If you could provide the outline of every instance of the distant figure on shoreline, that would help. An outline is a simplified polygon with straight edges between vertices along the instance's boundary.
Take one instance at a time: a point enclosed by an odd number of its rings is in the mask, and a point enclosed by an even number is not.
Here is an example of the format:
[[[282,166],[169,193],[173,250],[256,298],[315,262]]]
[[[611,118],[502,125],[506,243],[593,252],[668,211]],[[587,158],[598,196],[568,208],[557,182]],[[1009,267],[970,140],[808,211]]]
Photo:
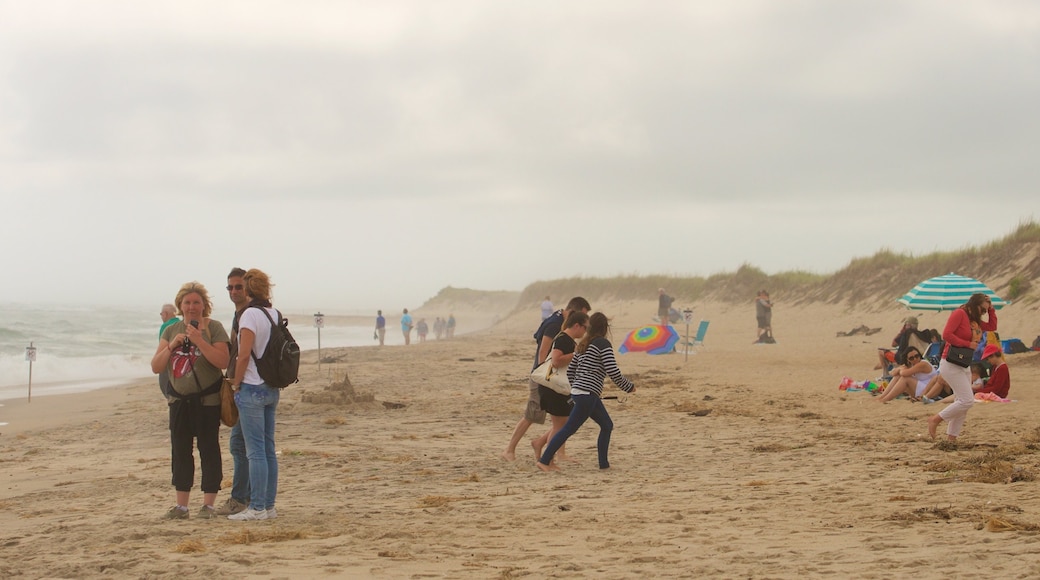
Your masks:
[[[417,323],[416,328],[418,338],[420,344],[426,342],[426,338],[429,330],[428,325],[424,318],[420,318]]]
[[[405,341],[405,345],[410,345],[410,333],[413,327],[413,321],[411,315],[408,314],[408,309],[404,307],[402,317],[400,321],[401,328]]]
[[[541,304],[541,319],[544,320],[549,317],[554,312],[554,307],[549,295],[546,295],[544,300]]]
[[[450,313],[446,323],[446,337],[451,340],[454,336],[456,327],[456,322],[455,317]]]
[[[167,303],[161,307],[160,316],[163,322],[159,330],[159,338],[161,338],[166,328],[180,320],[176,315],[176,307],[172,304]],[[165,369],[159,373],[158,378],[161,393],[163,394],[164,398],[167,396],[167,385],[169,381],[169,374]]]
[[[442,318],[438,316],[435,320],[433,327],[434,333],[437,340],[441,339],[445,329],[445,322]]]
[[[772,334],[771,323],[772,310],[773,304],[770,299],[768,292],[764,289],[759,291],[755,300],[756,310],[756,316],[758,327],[758,335],[755,343],[771,344],[775,344]]]
[[[375,324],[375,328],[376,336],[379,342],[379,347],[384,345],[386,330],[386,321],[382,314],[382,310],[377,310],[377,315]]]

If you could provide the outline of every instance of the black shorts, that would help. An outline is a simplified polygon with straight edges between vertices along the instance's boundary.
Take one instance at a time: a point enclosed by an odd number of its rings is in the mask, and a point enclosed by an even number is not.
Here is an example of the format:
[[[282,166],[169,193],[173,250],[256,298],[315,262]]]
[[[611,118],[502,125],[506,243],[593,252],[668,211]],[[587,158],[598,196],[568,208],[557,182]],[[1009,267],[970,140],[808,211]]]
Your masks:
[[[559,417],[568,417],[573,406],[569,396],[560,394],[547,387],[539,385],[540,406],[548,414]]]

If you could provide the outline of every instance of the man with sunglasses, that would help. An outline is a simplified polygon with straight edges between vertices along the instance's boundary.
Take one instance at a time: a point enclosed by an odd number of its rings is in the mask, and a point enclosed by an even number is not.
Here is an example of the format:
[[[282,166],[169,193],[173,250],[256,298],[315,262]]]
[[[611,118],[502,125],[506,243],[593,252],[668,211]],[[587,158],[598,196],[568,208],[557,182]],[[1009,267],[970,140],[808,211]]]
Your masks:
[[[249,504],[249,465],[240,421],[231,428],[228,446],[233,458],[234,471],[231,495],[216,511],[216,515],[223,516],[232,515],[243,511]],[[226,376],[230,379],[234,378],[235,364],[237,360],[239,320],[241,313],[248,307],[249,301],[246,293],[244,281],[246,270],[236,267],[230,271],[227,280],[227,290],[236,310],[232,321],[229,351],[230,355]]]

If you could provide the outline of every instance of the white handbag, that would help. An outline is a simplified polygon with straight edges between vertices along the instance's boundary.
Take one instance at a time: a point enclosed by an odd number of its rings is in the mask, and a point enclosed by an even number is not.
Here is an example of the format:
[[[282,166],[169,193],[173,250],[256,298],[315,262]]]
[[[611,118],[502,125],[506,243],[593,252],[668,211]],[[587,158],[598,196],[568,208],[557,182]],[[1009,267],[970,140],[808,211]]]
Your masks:
[[[535,383],[549,388],[559,394],[569,396],[571,392],[571,389],[565,369],[561,370],[553,367],[551,356],[531,373],[531,378]]]

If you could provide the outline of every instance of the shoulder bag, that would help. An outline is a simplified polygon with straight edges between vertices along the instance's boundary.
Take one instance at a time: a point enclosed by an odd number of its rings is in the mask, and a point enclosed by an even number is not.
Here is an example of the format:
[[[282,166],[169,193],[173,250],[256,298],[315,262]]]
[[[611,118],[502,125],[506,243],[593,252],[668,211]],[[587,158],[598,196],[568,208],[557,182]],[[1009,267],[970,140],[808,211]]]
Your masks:
[[[969,367],[972,362],[974,351],[968,347],[960,347],[949,345],[946,356],[947,361],[960,367]]]
[[[531,380],[537,384],[551,389],[558,394],[569,396],[571,390],[565,369],[558,369],[552,366],[551,349],[550,356],[531,373]]]

